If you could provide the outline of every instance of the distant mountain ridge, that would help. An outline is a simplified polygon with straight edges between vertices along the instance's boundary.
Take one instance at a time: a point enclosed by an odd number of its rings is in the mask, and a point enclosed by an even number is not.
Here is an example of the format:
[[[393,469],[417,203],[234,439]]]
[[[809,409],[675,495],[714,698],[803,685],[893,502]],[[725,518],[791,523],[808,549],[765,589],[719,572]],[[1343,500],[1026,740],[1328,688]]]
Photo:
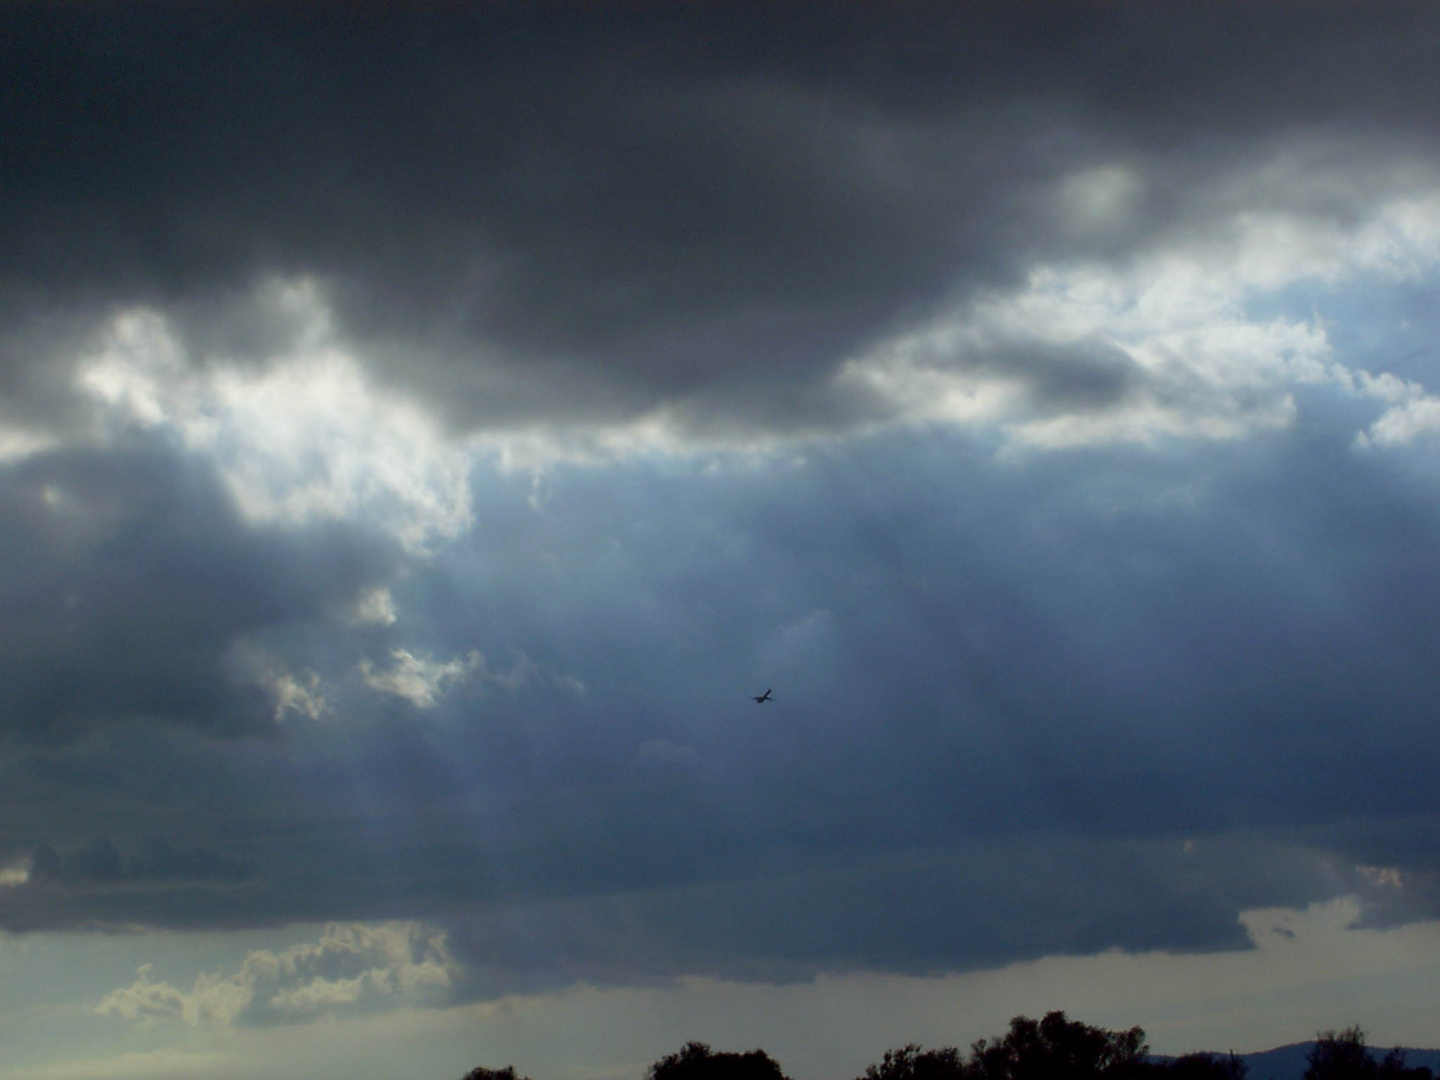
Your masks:
[[[1308,1065],[1308,1056],[1316,1045],[1314,1040],[1277,1047],[1269,1050],[1237,1055],[1248,1067],[1248,1080],[1301,1080]],[[1405,1062],[1408,1067],[1429,1067],[1440,1079],[1440,1049],[1414,1049],[1401,1047],[1405,1054]],[[1371,1055],[1379,1059],[1389,1052],[1390,1047],[1370,1046]]]

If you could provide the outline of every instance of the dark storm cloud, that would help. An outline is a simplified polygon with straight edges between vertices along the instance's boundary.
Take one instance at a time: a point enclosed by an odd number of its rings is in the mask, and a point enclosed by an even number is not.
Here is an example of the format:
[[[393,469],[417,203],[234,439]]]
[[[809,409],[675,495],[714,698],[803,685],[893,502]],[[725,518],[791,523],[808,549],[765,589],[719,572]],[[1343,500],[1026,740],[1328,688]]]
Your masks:
[[[227,881],[240,880],[253,875],[254,869],[243,862],[198,847],[178,847],[159,837],[148,837],[139,850],[127,859],[108,837],[98,837],[87,842],[63,860],[49,843],[39,844],[30,854],[30,877],[37,881],[57,880],[69,882],[100,884],[149,879],[208,880]]]
[[[1315,854],[1291,846],[1220,839],[1185,851],[1178,843],[1099,842],[1052,836],[1014,836],[999,844],[963,844],[941,852],[909,851],[721,883],[509,908],[453,922],[451,941],[458,955],[477,967],[477,978],[555,977],[613,981],[688,973],[778,981],[812,978],[817,971],[880,970],[926,974],[980,967],[1051,954],[1100,952],[1108,948],[1202,950],[1246,948],[1249,939],[1236,920],[1237,904],[1288,902],[1302,904],[1357,884],[1355,875],[1339,881]]]
[[[188,725],[221,735],[273,731],[274,703],[260,686],[249,685],[227,663],[227,653],[244,635],[320,617],[390,573],[397,555],[378,539],[337,527],[308,530],[254,529],[243,522],[215,470],[154,440],[138,438],[115,449],[47,450],[0,470],[0,557],[8,569],[0,588],[0,681],[6,689],[5,736],[42,741],[74,739],[93,728],[130,720]]]
[[[48,772],[26,765],[12,789],[21,806],[72,804],[83,786],[88,814],[13,816],[8,852],[49,835],[63,865],[90,865],[100,816],[118,874],[55,875],[0,892],[0,910],[12,928],[137,923],[207,928],[351,918],[432,918],[451,926],[479,994],[576,978],[619,980],[696,972],[781,979],[859,967],[926,972],[1109,947],[1207,949],[1243,946],[1239,911],[1360,893],[1377,923],[1432,914],[1437,821],[1434,614],[1440,607],[1430,563],[1440,526],[1429,492],[1388,460],[1351,451],[1342,422],[1334,430],[1215,452],[1101,453],[1000,462],[961,437],[889,439],[811,454],[807,465],[758,470],[662,462],[615,471],[557,470],[542,512],[526,507],[527,481],[480,478],[475,533],[394,586],[405,619],[392,644],[444,659],[480,643],[497,671],[524,652],[557,676],[504,686],[482,680],[457,684],[432,710],[354,699],[333,728],[292,723],[285,744],[197,755],[185,734],[154,734],[145,752],[83,746],[48,751]],[[245,878],[132,879],[151,836],[254,868]],[[1358,867],[1395,868],[1410,885],[1394,889]],[[745,695],[773,685],[777,701],[758,708]]]
[[[1121,257],[1159,234],[1201,231],[1251,197],[1219,183],[1227,171],[1301,138],[1421,154],[1438,87],[1430,7],[1292,9],[1184,6],[793,8],[742,17],[721,8],[654,11],[515,6],[466,10],[414,7],[315,12],[209,6],[203,11],[9,7],[1,61],[9,74],[0,110],[2,286],[9,310],[50,303],[79,317],[142,301],[171,311],[199,347],[225,355],[265,354],[281,330],[249,297],[271,275],[314,275],[338,308],[342,329],[388,378],[424,392],[463,424],[629,416],[660,403],[689,403],[697,424],[776,394],[811,403],[768,418],[779,429],[849,422],[861,402],[828,400],[818,389],[844,357],[950,296],[1015,280],[1038,258]],[[1046,186],[1087,166],[1118,162],[1147,180],[1146,193],[1100,233],[1076,232],[1057,220]],[[1356,195],[1342,184],[1304,196],[1326,221],[1357,214]]]
[[[478,577],[489,611],[469,630],[497,643],[510,634],[587,684],[590,700],[568,727],[591,764],[649,786],[649,798],[605,795],[595,776],[560,865],[575,877],[550,885],[583,890],[586,879],[635,897],[566,908],[583,928],[608,911],[634,934],[656,933],[655,955],[729,972],[853,965],[960,965],[1049,951],[1235,945],[1243,907],[1304,903],[1362,887],[1355,863],[1390,865],[1425,876],[1434,866],[1436,744],[1426,717],[1435,693],[1430,558],[1440,525],[1429,499],[1384,462],[1354,454],[1334,435],[1207,455],[1093,455],[999,467],[957,440],[812,457],[809,467],[730,484],[695,474],[555,478],[547,517],[482,514],[483,550],[509,567],[506,582]],[[777,686],[779,709],[749,705],[735,682]],[[657,762],[642,749],[656,739],[693,752]],[[633,512],[638,505],[667,505],[665,525]],[[1411,917],[1427,905],[1423,891],[1409,897]],[[576,778],[560,752],[551,767]]]
[[[952,431],[795,448],[795,461],[656,460],[524,478],[476,470],[474,528],[422,554],[398,552],[367,505],[347,523],[283,527],[244,520],[204,451],[178,449],[182,424],[34,453],[0,467],[0,731],[0,925],[15,929],[142,925],[213,928],[394,917],[443,919],[479,975],[474,993],[559,979],[719,974],[781,978],[864,965],[919,972],[1101,948],[1230,948],[1241,909],[1361,892],[1376,923],[1435,913],[1440,582],[1431,565],[1440,534],[1432,481],[1405,456],[1355,453],[1353,402],[1321,387],[1297,431],[1240,444],[1006,459]],[[464,426],[623,417],[666,403],[690,430],[836,430],[892,415],[878,393],[826,382],[847,356],[952,301],[1016,283],[1038,260],[1127,262],[1149,246],[1188,242],[1241,208],[1281,209],[1342,226],[1411,179],[1372,163],[1424,158],[1440,91],[1433,9],[1151,7],[977,8],[626,12],[558,7],[333,10],[7,7],[0,42],[0,376],[8,422],[65,414],[71,367],[97,324],[128,304],[157,307],[186,359],[253,361],[294,346],[308,313],[275,301],[275,278],[313,277],[344,338],[382,379],[422,392]],[[1159,380],[1099,335],[1056,346],[1028,327],[936,363],[1016,383],[1038,416],[1108,410],[1138,395],[1189,402],[1228,393],[1183,370]],[[1142,180],[1121,218],[1090,230],[1056,210],[1055,182],[1102,165]],[[392,587],[397,621],[356,627],[335,616],[380,584]],[[305,699],[277,726],[277,679],[303,672]],[[1279,182],[1251,182],[1276,149],[1293,152]],[[401,437],[361,462],[409,461]]]

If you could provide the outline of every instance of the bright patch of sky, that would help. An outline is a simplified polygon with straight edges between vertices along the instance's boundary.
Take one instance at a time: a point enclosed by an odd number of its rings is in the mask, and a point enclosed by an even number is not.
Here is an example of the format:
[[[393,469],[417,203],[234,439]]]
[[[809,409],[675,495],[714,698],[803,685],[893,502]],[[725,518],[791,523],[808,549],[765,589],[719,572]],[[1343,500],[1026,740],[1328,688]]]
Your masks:
[[[409,550],[422,551],[437,539],[456,536],[472,522],[467,483],[469,455],[446,439],[421,408],[375,390],[355,360],[328,342],[326,312],[312,285],[302,282],[271,287],[286,305],[302,309],[307,322],[288,354],[268,358],[260,368],[237,365],[223,357],[188,358],[161,314],[141,310],[117,316],[106,326],[95,354],[81,361],[77,384],[102,406],[98,420],[107,429],[130,425],[173,431],[188,450],[214,458],[244,516],[253,522],[301,525],[318,520],[357,518],[393,533]]]

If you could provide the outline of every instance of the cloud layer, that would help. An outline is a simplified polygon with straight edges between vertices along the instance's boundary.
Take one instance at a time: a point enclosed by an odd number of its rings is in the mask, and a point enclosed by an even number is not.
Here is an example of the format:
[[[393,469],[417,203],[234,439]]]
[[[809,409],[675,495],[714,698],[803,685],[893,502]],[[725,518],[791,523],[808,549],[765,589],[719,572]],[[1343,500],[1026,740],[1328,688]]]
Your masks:
[[[1417,5],[1287,12],[1184,4],[1155,8],[842,8],[745,18],[718,9],[639,14],[607,9],[11,10],[0,52],[12,86],[0,109],[0,486],[0,926],[17,930],[152,926],[210,929],[336,922],[318,946],[252,957],[187,989],[145,971],[101,1006],[107,1016],[255,1023],[560,983],[713,976],[785,980],[842,970],[947,971],[1065,952],[1245,947],[1240,911],[1356,897],[1361,919],[1382,926],[1437,914],[1436,543],[1434,336],[1440,221],[1435,10]]]
[[[1132,406],[1116,433],[1229,432],[1276,416],[1273,403],[1220,402],[1217,418],[1177,399],[1234,394],[1235,372],[1216,371],[1224,330],[1211,325],[1209,347],[1172,320],[1243,323],[1244,290],[1382,265],[1395,271],[1434,263],[1437,163],[1424,131],[1435,80],[1423,42],[1434,12],[1414,4],[1365,15],[1329,10],[1307,20],[1200,5],[1145,15],[1086,6],[1059,16],[921,6],[902,12],[787,13],[761,25],[715,13],[357,11],[320,16],[243,10],[14,16],[5,64],[17,77],[0,132],[14,160],[5,191],[9,382],[31,409],[61,406],[52,369],[86,319],[102,321],[118,305],[162,310],[194,362],[266,363],[315,326],[282,295],[297,280],[323,300],[330,329],[387,383],[406,388],[465,429],[614,428],[658,418],[688,437],[840,430],[926,413],[932,388],[843,377],[848,367],[924,336],[922,375],[942,381],[945,398],[1012,398],[1002,416],[1041,424],[1032,438],[1074,440],[1090,414]],[[1261,387],[1305,345],[1258,327],[1227,366],[1260,364],[1247,383]],[[976,305],[996,315],[958,335],[919,329],[974,321]],[[1252,54],[1232,48],[1237,37],[1276,43]]]

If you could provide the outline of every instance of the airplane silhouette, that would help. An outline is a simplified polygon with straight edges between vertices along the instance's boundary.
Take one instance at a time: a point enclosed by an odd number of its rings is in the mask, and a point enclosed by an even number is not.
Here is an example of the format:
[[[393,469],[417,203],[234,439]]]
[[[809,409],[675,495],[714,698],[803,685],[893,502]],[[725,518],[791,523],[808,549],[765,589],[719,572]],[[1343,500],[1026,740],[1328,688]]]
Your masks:
[[[772,689],[767,689],[763,695],[753,697],[753,699],[758,705],[774,699],[771,698]]]

